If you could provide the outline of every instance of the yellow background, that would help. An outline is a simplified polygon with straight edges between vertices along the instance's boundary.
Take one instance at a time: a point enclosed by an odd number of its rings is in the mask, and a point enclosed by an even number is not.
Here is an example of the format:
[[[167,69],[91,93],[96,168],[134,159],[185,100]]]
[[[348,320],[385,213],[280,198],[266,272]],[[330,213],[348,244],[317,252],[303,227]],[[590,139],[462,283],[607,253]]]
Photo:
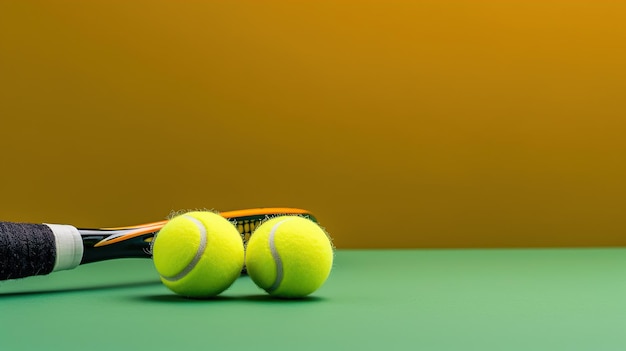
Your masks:
[[[311,209],[334,237],[337,247],[465,247],[598,246],[626,244],[626,4],[616,1],[311,1],[6,1],[0,1],[0,150],[2,154],[0,216],[3,220],[69,223],[81,226],[106,226],[132,224],[164,218],[171,210],[198,208],[232,209],[263,206],[293,206]]]

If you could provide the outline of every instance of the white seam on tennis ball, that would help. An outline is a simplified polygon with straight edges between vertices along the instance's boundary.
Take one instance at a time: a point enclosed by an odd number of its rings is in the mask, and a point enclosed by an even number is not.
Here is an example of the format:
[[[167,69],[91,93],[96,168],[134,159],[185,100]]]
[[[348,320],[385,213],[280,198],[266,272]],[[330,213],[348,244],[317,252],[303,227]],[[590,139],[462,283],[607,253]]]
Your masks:
[[[202,257],[206,248],[207,244],[207,235],[206,228],[202,222],[195,218],[190,216],[183,216],[187,219],[190,219],[195,223],[198,228],[200,235],[200,241],[198,249],[195,256],[192,260],[182,271],[177,274],[173,276],[162,276],[162,278],[168,281],[173,282],[181,279],[187,275],[195,267]]]
[[[283,279],[284,273],[282,260],[275,245],[275,241],[274,239],[279,226],[287,221],[291,220],[291,218],[285,219],[279,222],[274,225],[270,232],[269,239],[269,244],[271,253],[273,258],[276,265],[276,278],[272,286],[267,289],[268,292],[272,292],[278,289]]]

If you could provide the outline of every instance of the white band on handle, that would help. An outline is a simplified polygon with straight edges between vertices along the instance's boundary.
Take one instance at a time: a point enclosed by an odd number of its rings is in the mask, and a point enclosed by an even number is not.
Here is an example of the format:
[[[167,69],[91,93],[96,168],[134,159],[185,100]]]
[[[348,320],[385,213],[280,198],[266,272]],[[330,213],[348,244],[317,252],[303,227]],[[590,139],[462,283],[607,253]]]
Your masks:
[[[84,249],[82,239],[78,230],[74,227],[70,225],[46,224],[52,231],[54,233],[55,239],[56,252],[55,263],[53,271],[56,271],[72,269],[78,266],[82,259]]]

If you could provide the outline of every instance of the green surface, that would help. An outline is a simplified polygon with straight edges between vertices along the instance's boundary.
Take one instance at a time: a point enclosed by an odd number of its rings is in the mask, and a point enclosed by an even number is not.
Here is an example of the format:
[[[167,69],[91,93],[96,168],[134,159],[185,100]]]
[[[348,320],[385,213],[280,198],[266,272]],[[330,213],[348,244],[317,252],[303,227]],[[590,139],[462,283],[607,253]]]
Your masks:
[[[359,350],[403,349],[412,350],[626,350],[626,249],[545,250],[413,250],[391,251],[341,251],[337,253],[335,266],[328,283],[310,299],[295,301],[270,300],[246,277],[241,278],[218,299],[205,301],[189,300],[177,297],[160,284],[149,260],[122,260],[97,263],[50,275],[0,283],[0,337],[2,350],[109,350],[113,349],[196,350],[326,350],[330,349]]]

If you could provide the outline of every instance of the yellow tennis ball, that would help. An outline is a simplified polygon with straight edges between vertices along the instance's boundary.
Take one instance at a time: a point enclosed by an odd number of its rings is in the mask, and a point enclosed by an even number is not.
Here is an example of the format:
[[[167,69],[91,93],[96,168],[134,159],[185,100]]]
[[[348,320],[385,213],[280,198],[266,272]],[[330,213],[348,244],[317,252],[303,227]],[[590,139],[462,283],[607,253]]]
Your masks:
[[[154,263],[164,285],[177,294],[197,298],[214,296],[224,291],[240,276],[244,260],[244,251],[242,238],[234,225],[220,215],[210,212],[191,212],[177,216],[169,221],[159,232],[155,237],[152,250]]]
[[[303,297],[312,293],[322,286],[330,274],[333,262],[333,247],[325,231],[312,221],[303,217],[293,216],[280,216],[267,221],[260,225],[251,236],[246,248],[246,268],[249,275],[256,284],[270,294],[277,297],[294,298]]]

